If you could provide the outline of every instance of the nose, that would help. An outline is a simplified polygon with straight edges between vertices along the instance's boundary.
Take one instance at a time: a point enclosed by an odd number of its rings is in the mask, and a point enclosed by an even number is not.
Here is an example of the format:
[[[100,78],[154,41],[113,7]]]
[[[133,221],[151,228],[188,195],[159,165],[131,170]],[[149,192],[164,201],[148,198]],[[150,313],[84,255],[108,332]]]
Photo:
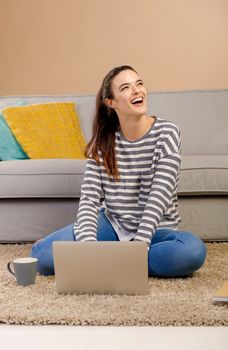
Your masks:
[[[139,86],[135,85],[133,85],[133,93],[136,94],[140,92]]]

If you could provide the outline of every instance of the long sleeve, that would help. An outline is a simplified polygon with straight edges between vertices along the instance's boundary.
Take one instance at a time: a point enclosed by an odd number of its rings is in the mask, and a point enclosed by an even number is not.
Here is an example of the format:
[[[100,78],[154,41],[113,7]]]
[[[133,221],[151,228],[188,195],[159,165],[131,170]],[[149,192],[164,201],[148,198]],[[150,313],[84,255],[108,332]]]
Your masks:
[[[95,160],[88,158],[85,173],[83,183],[81,189],[81,195],[79,203],[79,207],[77,216],[77,220],[73,227],[74,234],[77,241],[89,241],[97,239],[97,226],[98,214],[101,203],[102,186],[101,181],[100,169]]]
[[[147,202],[134,240],[146,241],[149,246],[153,236],[164,214],[169,207],[173,194],[176,192],[179,175],[181,158],[180,153],[180,147],[181,143],[180,138],[180,132],[178,128],[174,128],[167,136],[164,140],[161,150],[160,157],[154,170],[153,178],[151,187]]]

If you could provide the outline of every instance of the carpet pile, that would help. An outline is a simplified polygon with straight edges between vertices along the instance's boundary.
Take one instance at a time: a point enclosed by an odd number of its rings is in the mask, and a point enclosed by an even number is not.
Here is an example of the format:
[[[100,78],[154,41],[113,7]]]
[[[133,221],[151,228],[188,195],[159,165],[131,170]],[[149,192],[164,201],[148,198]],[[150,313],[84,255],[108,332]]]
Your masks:
[[[46,325],[50,324],[61,325],[78,325],[147,326],[215,326],[228,325],[228,304],[222,303],[213,303],[212,298],[215,292],[228,278],[228,243],[207,243],[208,254],[204,266],[191,277],[185,278],[170,279],[150,278],[150,293],[146,296],[92,295],[58,295],[55,288],[55,280],[53,276],[49,277],[38,275],[35,285],[25,287],[17,285],[13,276],[9,274],[6,268],[7,262],[16,258],[28,256],[31,248],[31,244],[0,244],[0,323],[27,325]]]

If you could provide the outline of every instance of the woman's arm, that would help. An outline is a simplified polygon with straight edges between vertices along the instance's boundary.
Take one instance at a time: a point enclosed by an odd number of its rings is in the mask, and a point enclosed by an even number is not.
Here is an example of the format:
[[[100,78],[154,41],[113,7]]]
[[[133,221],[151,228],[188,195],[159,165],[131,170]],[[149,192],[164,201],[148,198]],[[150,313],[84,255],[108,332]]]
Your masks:
[[[85,173],[83,183],[81,189],[81,195],[79,203],[79,207],[77,216],[77,220],[73,227],[74,232],[77,241],[86,241],[97,240],[97,224],[98,214],[101,203],[101,199],[102,189],[101,180],[100,169],[95,160],[88,158]]]
[[[180,161],[181,163],[180,148],[181,142],[179,129],[175,126],[165,139],[161,151],[161,156],[157,164],[153,178],[151,188],[145,208],[137,232],[137,234],[134,240],[146,241],[149,247],[153,236],[165,212],[170,204],[173,193],[176,191],[178,175],[180,170]]]

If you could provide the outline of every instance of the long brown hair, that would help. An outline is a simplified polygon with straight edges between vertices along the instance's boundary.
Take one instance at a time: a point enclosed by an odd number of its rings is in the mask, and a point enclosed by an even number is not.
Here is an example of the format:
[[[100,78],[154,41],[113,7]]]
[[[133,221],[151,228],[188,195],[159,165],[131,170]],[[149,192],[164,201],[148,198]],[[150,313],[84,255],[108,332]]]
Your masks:
[[[115,180],[119,180],[119,173],[117,167],[115,152],[115,133],[119,127],[119,120],[117,115],[114,109],[109,108],[105,103],[106,98],[110,99],[114,98],[112,90],[112,82],[116,75],[125,70],[131,70],[137,73],[131,66],[125,65],[124,66],[114,67],[104,78],[100,89],[98,92],[96,99],[96,111],[95,116],[93,122],[93,134],[91,139],[87,145],[84,152],[86,157],[90,157],[96,160],[96,161],[100,166],[99,154],[103,160],[105,167],[109,176],[113,176]]]

